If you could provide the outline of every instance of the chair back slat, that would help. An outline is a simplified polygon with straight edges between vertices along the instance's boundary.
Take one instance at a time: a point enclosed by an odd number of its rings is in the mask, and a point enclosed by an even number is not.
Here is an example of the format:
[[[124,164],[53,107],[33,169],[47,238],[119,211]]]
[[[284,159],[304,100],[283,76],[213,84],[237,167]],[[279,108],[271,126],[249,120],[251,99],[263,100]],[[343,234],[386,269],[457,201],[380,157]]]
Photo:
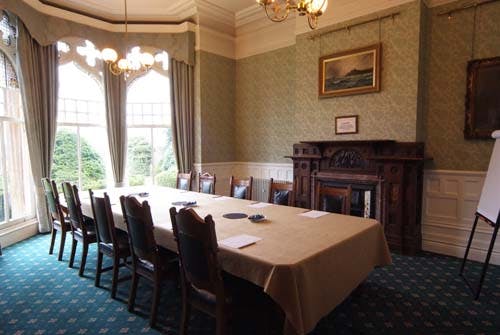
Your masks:
[[[126,222],[128,232],[129,240],[133,253],[137,258],[149,261],[150,262],[154,262],[158,252],[158,248],[154,236],[154,227],[149,206],[147,201],[145,201],[141,204],[134,196],[121,196],[120,199],[124,218]]]
[[[54,192],[51,181],[47,178],[43,178],[42,180],[42,184],[50,213],[53,219],[59,219],[59,207],[58,200],[55,195]]]
[[[210,175],[209,173],[205,173],[201,174],[200,172],[199,177],[199,186],[198,191],[201,193],[211,194],[215,194],[216,175]]]
[[[98,243],[105,243],[107,244],[112,243],[114,246],[116,243],[116,239],[115,232],[114,223],[109,196],[105,192],[103,197],[94,196],[94,193],[89,188],[89,193],[90,197],[93,215],[96,228],[97,238]]]
[[[178,173],[177,178],[176,184],[176,188],[182,190],[190,191],[192,187],[192,176],[191,172],[187,172],[189,173]]]
[[[251,176],[247,179],[238,179],[231,176],[230,181],[230,196],[235,198],[251,200],[252,198],[252,193],[253,177]]]
[[[222,284],[222,278],[221,271],[217,256],[218,248],[214,222],[211,215],[206,216],[204,220],[197,215],[193,209],[181,209],[178,214],[175,208],[171,208],[170,211],[174,235],[177,242],[181,265],[183,273],[188,284],[215,294]]]
[[[81,206],[76,185],[72,185],[68,182],[63,182],[62,185],[63,192],[66,202],[69,217],[72,229],[81,230],[86,235],[86,228],[83,222],[83,215],[81,211]]]
[[[278,182],[274,182],[273,178],[271,178],[269,186],[269,197],[268,202],[279,205],[292,206],[294,205],[294,188],[293,183]]]

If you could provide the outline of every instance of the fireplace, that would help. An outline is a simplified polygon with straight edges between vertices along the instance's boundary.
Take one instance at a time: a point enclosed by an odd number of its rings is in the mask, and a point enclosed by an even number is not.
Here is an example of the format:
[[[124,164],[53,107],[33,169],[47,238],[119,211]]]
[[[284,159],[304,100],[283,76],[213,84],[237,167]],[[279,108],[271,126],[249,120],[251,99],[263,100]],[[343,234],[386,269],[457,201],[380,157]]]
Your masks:
[[[293,160],[295,189],[295,206],[313,209],[326,209],[333,212],[345,212],[345,214],[377,219],[383,226],[389,246],[392,250],[407,254],[414,254],[421,249],[421,215],[424,145],[416,142],[399,142],[387,140],[377,141],[325,141],[301,142],[293,145],[293,156],[288,156]]]

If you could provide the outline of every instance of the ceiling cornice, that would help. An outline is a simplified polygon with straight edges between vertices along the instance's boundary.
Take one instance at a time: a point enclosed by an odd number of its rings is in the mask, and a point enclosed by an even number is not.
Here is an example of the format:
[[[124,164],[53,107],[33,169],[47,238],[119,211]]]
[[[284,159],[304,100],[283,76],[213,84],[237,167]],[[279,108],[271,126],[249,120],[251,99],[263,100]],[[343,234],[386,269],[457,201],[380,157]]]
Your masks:
[[[179,0],[175,1],[172,1],[169,10],[170,14],[168,15],[169,19],[129,19],[128,24],[150,24],[154,25],[159,24],[174,24],[186,21],[196,14],[196,0]],[[83,16],[96,20],[111,24],[123,24],[125,23],[124,19],[115,19],[110,16],[99,15],[83,10],[74,8],[56,3],[50,0],[22,0],[25,2],[33,6],[33,2],[37,2],[41,5]],[[114,18],[117,15],[113,15]]]

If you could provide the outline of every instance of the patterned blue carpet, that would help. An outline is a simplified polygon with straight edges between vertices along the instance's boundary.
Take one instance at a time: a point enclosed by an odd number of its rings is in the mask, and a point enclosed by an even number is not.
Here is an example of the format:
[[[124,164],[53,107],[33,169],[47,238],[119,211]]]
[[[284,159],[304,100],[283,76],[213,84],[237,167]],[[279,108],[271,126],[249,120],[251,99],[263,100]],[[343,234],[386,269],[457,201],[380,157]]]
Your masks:
[[[67,244],[63,262],[58,262],[56,255],[48,255],[49,235],[39,235],[30,239],[4,249],[4,255],[0,257],[0,334],[135,334],[177,334],[180,311],[180,299],[178,291],[174,284],[166,284],[164,288],[159,313],[160,330],[150,329],[148,324],[151,290],[147,285],[140,285],[135,314],[127,312],[126,303],[130,281],[120,283],[116,301],[109,296],[110,273],[103,274],[100,288],[94,287],[95,262],[95,247],[91,248],[84,279],[77,276],[77,269],[68,269],[70,243]],[[500,266],[491,266],[485,282],[480,300],[476,303],[461,278],[457,276],[460,259],[427,253],[414,257],[394,255],[394,265],[373,271],[369,278],[353,292],[351,296],[321,321],[314,331],[313,335],[334,334],[500,334]],[[190,335],[214,334],[214,320],[194,311],[190,326]],[[468,276],[478,276],[481,264],[471,263]],[[249,328],[243,333],[254,334],[258,332]],[[79,267],[79,254],[74,264]]]

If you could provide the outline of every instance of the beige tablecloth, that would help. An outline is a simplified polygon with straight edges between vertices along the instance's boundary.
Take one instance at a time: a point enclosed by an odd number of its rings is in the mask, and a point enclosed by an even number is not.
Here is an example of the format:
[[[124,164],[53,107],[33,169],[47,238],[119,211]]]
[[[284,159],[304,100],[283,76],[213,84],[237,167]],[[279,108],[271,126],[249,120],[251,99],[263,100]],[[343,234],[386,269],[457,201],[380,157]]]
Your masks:
[[[285,332],[290,333],[304,334],[312,331],[319,320],[330,312],[340,303],[365,279],[375,266],[391,265],[391,258],[384,235],[382,226],[375,220],[335,214],[330,214],[317,218],[308,218],[297,215],[308,210],[300,208],[273,205],[259,209],[247,207],[254,202],[224,197],[220,198],[194,192],[183,192],[175,189],[155,187],[138,187],[107,190],[111,199],[116,226],[125,229],[118,197],[123,194],[138,192],[149,192],[149,196],[138,200],[147,200],[151,206],[157,243],[171,250],[176,250],[168,211],[173,201],[197,201],[198,206],[194,208],[201,217],[211,213],[216,224],[216,231],[218,240],[241,234],[249,234],[263,239],[255,244],[242,249],[232,249],[220,245],[219,259],[224,270],[234,275],[252,282],[261,287],[283,310],[286,316]],[[231,212],[240,212],[250,214],[263,213],[268,219],[265,223],[251,223],[248,219],[226,220],[222,215]],[[85,215],[92,216],[88,195],[81,193],[82,209]]]

